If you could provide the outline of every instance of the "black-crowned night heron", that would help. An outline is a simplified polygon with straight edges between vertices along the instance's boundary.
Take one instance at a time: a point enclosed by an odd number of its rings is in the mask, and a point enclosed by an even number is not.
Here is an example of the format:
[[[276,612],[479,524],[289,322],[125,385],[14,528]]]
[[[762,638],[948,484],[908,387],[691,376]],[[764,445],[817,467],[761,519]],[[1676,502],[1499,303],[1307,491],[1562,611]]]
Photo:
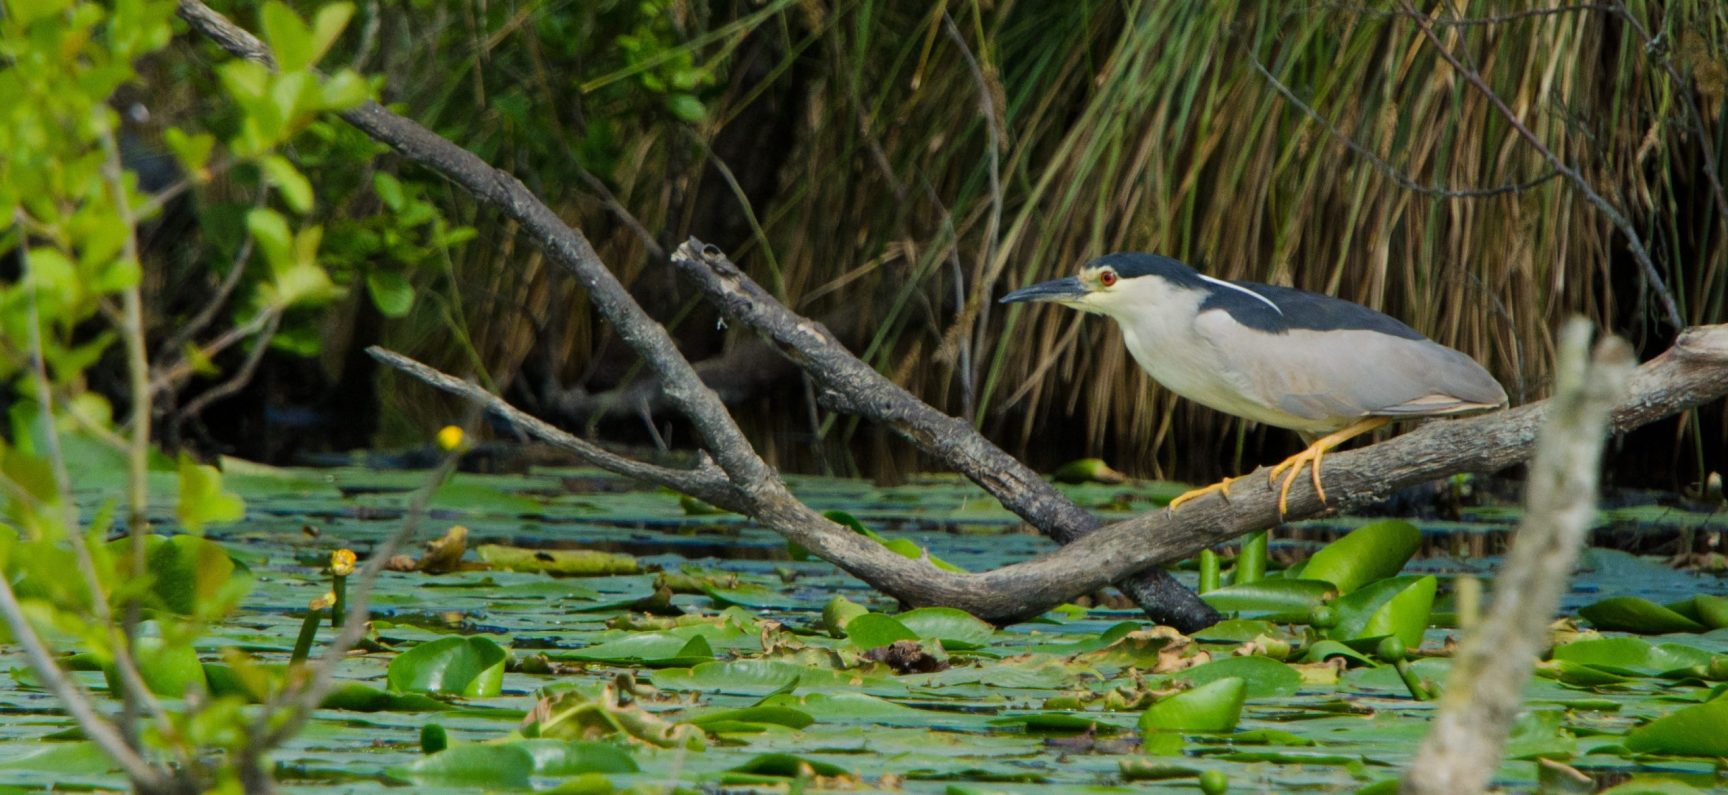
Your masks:
[[[1001,302],[1050,301],[1117,320],[1132,357],[1154,379],[1177,394],[1219,411],[1301,433],[1309,448],[1272,468],[1271,479],[1285,472],[1278,503],[1281,515],[1286,510],[1289,490],[1305,464],[1311,467],[1314,490],[1325,501],[1319,473],[1323,454],[1346,441],[1397,420],[1491,410],[1505,406],[1508,398],[1500,384],[1470,357],[1432,341],[1393,317],[1351,302],[1286,287],[1213,279],[1176,260],[1153,254],[1118,252],[1089,261],[1076,276],[1040,283],[1007,294]],[[1227,496],[1231,477],[1220,483],[1180,495],[1169,507],[1217,490]]]

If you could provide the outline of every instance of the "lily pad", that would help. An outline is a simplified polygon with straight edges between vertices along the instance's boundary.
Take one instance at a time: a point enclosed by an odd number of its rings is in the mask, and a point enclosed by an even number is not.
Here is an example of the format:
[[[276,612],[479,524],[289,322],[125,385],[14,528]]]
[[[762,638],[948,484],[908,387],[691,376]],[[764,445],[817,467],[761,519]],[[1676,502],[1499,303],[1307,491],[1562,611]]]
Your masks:
[[[517,743],[501,744],[474,744],[458,745],[420,759],[409,765],[390,770],[391,777],[411,783],[435,786],[472,786],[507,789],[528,789],[537,764],[534,754]]]
[[[654,667],[688,667],[715,659],[715,652],[706,636],[698,632],[637,632],[627,637],[599,644],[561,655],[562,659],[596,661],[624,665],[642,665]]]
[[[1415,525],[1401,520],[1385,520],[1361,526],[1316,552],[1294,576],[1304,579],[1332,582],[1341,594],[1348,594],[1369,583],[1396,575],[1420,547],[1421,533]]]
[[[1430,575],[1395,577],[1379,581],[1335,601],[1331,606],[1337,611],[1338,624],[1327,632],[1331,639],[1343,641],[1372,640],[1390,635],[1397,637],[1410,649],[1420,645],[1427,628],[1437,586],[1437,579]]]
[[[1651,675],[1710,663],[1712,655],[1704,650],[1678,644],[1654,644],[1639,638],[1596,638],[1576,641],[1556,647],[1551,655],[1554,660],[1590,665],[1609,672],[1630,676]]]
[[[1294,695],[1301,687],[1301,675],[1285,663],[1259,656],[1224,657],[1180,672],[1172,676],[1173,681],[1185,681],[1198,686],[1229,678],[1237,678],[1243,681],[1248,698],[1275,698]]]
[[[1249,584],[1227,586],[1201,595],[1202,600],[1221,612],[1238,614],[1243,618],[1256,618],[1283,623],[1305,622],[1312,608],[1323,603],[1328,597],[1337,593],[1337,585],[1322,580],[1273,578],[1260,580]]]
[[[479,697],[496,695],[500,692],[507,652],[490,639],[475,636],[443,638],[419,645],[393,659],[389,667],[387,679],[392,690],[404,693],[416,692]]]
[[[561,576],[589,577],[636,574],[640,568],[638,561],[629,555],[582,549],[538,549],[490,545],[481,545],[475,549],[480,560],[498,569],[537,572]]]
[[[784,706],[760,706],[716,710],[686,718],[685,722],[692,724],[714,733],[746,731],[759,731],[761,726],[774,725],[795,729],[802,729],[814,723],[816,719],[806,711]]]
[[[1639,597],[1629,596],[1617,596],[1602,600],[1580,609],[1578,614],[1600,629],[1645,634],[1664,634],[1676,632],[1701,632],[1707,630],[1706,626],[1669,608]]]
[[[508,743],[529,752],[534,762],[535,775],[554,777],[573,776],[593,773],[638,773],[640,769],[627,747],[608,742],[576,741],[549,739],[527,739]]]
[[[364,712],[414,712],[443,711],[451,708],[450,704],[416,693],[392,693],[358,682],[344,682],[336,685],[326,696],[320,704],[320,708]]]
[[[1192,733],[1231,731],[1239,723],[1243,706],[1247,695],[1247,683],[1241,678],[1227,677],[1167,697],[1150,706],[1140,717],[1139,726],[1144,732],[1169,731]]]
[[[889,645],[899,640],[918,640],[920,635],[893,617],[875,613],[868,613],[852,619],[846,626],[847,640],[853,645],[861,649],[871,649]]]
[[[894,618],[907,629],[915,633],[919,639],[939,639],[945,648],[951,650],[967,650],[980,648],[990,642],[997,632],[994,626],[973,616],[965,611],[953,608],[925,607],[898,614]]]
[[[1681,756],[1718,757],[1728,756],[1728,699],[1718,698],[1710,702],[1683,708],[1653,721],[1628,733],[1624,745],[1633,752]]]

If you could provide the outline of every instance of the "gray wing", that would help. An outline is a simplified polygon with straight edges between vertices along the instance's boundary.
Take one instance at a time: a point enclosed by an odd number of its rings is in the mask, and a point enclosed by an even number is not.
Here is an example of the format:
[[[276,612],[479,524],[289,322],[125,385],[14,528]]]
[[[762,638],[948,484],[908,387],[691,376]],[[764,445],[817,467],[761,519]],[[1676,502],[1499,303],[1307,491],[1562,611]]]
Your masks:
[[[1350,328],[1321,330],[1291,329],[1273,333],[1245,326],[1224,311],[1205,311],[1196,320],[1195,329],[1213,345],[1221,365],[1235,382],[1249,386],[1255,401],[1298,418],[1323,423],[1344,423],[1367,416],[1410,417],[1462,413],[1496,408],[1506,404],[1505,390],[1486,370],[1464,354],[1417,335],[1392,335],[1374,329]]]

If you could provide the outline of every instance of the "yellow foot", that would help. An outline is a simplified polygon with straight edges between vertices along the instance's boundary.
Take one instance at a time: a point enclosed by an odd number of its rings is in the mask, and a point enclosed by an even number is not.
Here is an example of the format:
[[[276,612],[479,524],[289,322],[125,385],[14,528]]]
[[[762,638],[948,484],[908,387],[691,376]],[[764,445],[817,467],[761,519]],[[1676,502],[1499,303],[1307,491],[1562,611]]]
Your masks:
[[[1191,490],[1180,495],[1169,502],[1167,507],[1172,511],[1182,504],[1204,495],[1215,492],[1221,493],[1227,500],[1229,496],[1229,488],[1232,482],[1241,478],[1232,478],[1226,477],[1221,482],[1200,488]]]
[[[1323,457],[1329,451],[1353,438],[1388,424],[1390,419],[1382,417],[1371,417],[1359,421],[1343,429],[1327,435],[1313,442],[1308,448],[1273,467],[1269,473],[1269,484],[1277,486],[1280,473],[1285,473],[1279,491],[1278,509],[1280,520],[1287,512],[1288,496],[1295,481],[1304,467],[1310,467],[1312,484],[1323,506],[1327,499],[1321,482],[1320,469]]]

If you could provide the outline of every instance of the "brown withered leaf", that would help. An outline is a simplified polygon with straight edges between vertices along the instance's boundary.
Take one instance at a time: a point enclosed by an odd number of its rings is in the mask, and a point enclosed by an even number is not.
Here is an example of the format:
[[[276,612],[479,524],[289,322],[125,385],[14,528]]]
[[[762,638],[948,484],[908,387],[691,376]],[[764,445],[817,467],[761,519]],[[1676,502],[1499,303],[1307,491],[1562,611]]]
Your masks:
[[[864,659],[881,662],[900,673],[927,673],[948,669],[948,663],[925,651],[919,641],[907,640],[900,640],[885,646],[870,649],[862,655]]]

